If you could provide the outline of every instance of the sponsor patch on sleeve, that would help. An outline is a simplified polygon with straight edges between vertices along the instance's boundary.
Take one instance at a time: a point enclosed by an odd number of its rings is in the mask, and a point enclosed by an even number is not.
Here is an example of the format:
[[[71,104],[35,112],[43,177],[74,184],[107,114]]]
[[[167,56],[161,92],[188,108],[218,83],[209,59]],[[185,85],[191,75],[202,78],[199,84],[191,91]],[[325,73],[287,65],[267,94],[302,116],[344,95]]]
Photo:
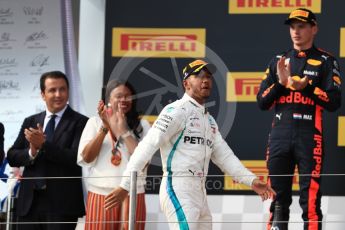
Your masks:
[[[329,100],[327,93],[320,89],[321,88],[315,87],[314,94],[318,96],[319,99],[323,101],[328,102]]]
[[[267,95],[271,90],[274,86],[276,84],[273,84],[263,92],[262,97],[268,96]]]
[[[333,80],[339,85],[341,85],[341,80],[339,76],[333,76]]]
[[[340,87],[341,85],[341,80],[339,76],[333,76],[333,79],[335,86]]]
[[[154,123],[152,127],[159,130],[164,133],[165,133],[173,121],[174,119],[172,114],[175,109],[173,106],[171,106],[167,108],[162,112]]]

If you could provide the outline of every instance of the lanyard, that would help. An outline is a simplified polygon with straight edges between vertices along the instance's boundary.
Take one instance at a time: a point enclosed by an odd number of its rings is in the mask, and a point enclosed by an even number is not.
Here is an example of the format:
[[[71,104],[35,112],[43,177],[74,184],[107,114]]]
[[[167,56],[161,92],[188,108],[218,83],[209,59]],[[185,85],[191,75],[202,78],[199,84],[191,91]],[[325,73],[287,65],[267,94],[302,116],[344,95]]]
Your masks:
[[[122,157],[121,150],[120,152],[119,147],[120,141],[113,138],[111,134],[111,132],[109,132],[109,136],[111,141],[112,146],[111,155],[111,163],[116,166],[117,166],[121,163]],[[116,146],[115,144],[116,141]]]

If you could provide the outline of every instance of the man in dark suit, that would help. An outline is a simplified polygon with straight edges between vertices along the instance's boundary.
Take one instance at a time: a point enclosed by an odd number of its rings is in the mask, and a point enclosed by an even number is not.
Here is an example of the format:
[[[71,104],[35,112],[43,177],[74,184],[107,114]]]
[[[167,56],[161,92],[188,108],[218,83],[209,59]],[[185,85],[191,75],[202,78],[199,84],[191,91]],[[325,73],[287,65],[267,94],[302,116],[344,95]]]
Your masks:
[[[78,147],[81,134],[88,118],[72,110],[68,104],[69,92],[69,85],[68,80],[62,72],[54,71],[42,74],[40,81],[41,95],[46,104],[46,111],[31,116],[25,119],[18,136],[12,147],[8,151],[7,156],[10,166],[15,167],[24,167],[23,176],[20,187],[17,204],[17,214],[19,222],[50,222],[47,224],[26,224],[22,223],[17,226],[19,230],[23,229],[28,230],[45,229],[49,230],[62,229],[66,230],[71,229],[75,229],[76,223],[65,223],[68,222],[76,222],[79,216],[83,216],[85,212],[81,180],[81,168],[76,164]],[[56,222],[65,222],[57,225]]]

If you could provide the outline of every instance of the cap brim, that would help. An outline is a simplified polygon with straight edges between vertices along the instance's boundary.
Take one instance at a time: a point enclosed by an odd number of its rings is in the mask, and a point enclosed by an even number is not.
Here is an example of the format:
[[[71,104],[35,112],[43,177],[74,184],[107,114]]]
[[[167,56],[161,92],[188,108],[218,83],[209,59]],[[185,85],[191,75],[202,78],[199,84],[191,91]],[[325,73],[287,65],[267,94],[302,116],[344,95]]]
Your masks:
[[[215,65],[210,63],[206,63],[201,65],[200,65],[196,67],[186,75],[184,76],[184,80],[188,78],[191,75],[199,73],[202,69],[208,69],[206,70],[212,74],[215,73],[217,69]]]
[[[205,68],[212,74],[216,72],[217,70],[216,66],[214,64],[208,63],[202,68]]]
[[[289,18],[285,20],[284,24],[286,25],[290,25],[293,21],[297,21],[313,24],[317,24],[313,21],[308,20],[298,17],[292,17],[294,18]]]

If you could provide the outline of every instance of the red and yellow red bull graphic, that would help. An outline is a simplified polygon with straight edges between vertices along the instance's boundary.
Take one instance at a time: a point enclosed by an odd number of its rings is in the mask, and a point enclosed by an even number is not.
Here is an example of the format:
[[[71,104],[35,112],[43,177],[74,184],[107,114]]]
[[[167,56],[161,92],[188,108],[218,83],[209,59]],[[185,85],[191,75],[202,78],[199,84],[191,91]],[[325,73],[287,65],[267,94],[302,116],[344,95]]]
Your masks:
[[[227,89],[226,100],[229,102],[255,102],[256,100],[256,94],[257,94],[259,90],[260,84],[265,73],[261,72],[232,72],[227,74]]]
[[[338,146],[345,146],[345,131],[344,133],[345,127],[345,116],[342,116],[338,117]]]
[[[262,160],[248,160],[246,161],[241,161],[245,167],[246,167],[255,174],[257,175],[260,180],[267,181],[268,179],[268,172],[266,164],[266,161]],[[245,185],[237,183],[233,180],[231,176],[226,175],[224,179],[224,190],[251,190],[251,188]],[[295,192],[299,190],[299,180],[298,176],[294,176],[293,180],[293,184],[292,188]],[[298,174],[297,168],[296,167],[294,175]]]
[[[344,58],[345,56],[345,28],[341,28],[340,31],[340,57]]]
[[[315,13],[321,13],[321,0],[229,0],[229,13],[232,14],[274,14],[289,13],[297,8],[307,8],[311,10]]]
[[[112,57],[119,57],[125,56],[130,57],[180,57],[187,58],[196,57],[201,58],[205,57],[205,46],[206,34],[205,29],[201,28],[176,29],[166,28],[113,28],[112,35]]]

